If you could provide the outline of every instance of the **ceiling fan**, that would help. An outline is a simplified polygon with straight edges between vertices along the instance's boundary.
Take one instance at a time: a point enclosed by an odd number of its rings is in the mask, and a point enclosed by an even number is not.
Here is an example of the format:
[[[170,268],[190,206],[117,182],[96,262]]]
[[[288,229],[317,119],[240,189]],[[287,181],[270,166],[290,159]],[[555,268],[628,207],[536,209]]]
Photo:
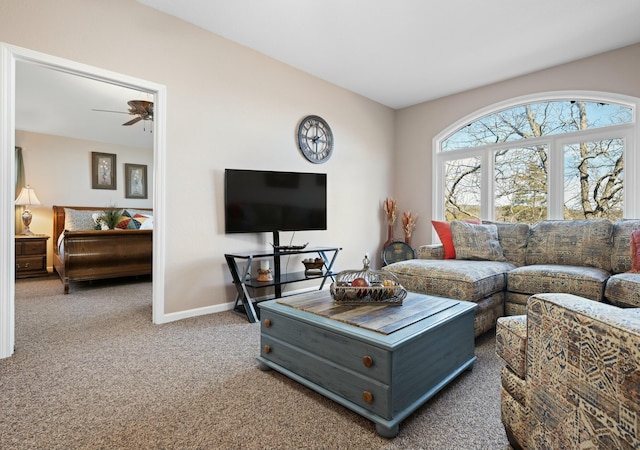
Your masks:
[[[153,102],[142,100],[131,100],[127,102],[129,106],[129,110],[128,112],[97,109],[93,109],[93,111],[108,112],[126,114],[135,115],[136,117],[122,124],[124,126],[128,126],[133,125],[138,122],[142,120],[146,121],[147,120],[153,121]]]

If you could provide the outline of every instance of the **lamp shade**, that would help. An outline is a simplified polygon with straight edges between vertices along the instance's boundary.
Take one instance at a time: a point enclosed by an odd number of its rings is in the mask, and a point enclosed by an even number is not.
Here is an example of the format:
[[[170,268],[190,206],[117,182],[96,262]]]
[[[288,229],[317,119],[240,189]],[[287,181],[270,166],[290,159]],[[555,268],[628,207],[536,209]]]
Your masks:
[[[15,204],[18,205],[26,205],[24,206],[33,205],[39,205],[41,204],[34,191],[28,184],[26,187],[23,187],[18,198],[16,199]]]

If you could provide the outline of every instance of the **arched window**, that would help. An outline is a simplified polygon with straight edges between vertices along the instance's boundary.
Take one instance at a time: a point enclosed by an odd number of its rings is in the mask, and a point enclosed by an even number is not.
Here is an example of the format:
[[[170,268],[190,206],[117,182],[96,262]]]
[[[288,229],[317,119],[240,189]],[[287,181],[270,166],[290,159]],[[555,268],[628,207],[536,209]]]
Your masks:
[[[434,140],[434,218],[450,220],[476,218],[510,222],[534,223],[546,219],[579,219],[632,217],[639,212],[637,195],[627,195],[640,185],[628,180],[638,178],[640,171],[635,150],[635,139],[638,134],[636,119],[637,99],[612,95],[565,93],[525,98],[490,107],[453,125]]]

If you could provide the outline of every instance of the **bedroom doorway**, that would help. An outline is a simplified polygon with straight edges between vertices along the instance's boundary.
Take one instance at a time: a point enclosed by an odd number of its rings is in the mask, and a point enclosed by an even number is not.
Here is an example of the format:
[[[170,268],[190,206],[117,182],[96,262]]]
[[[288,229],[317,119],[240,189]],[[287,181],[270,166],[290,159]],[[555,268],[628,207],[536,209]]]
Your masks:
[[[165,139],[165,108],[166,88],[162,85],[121,74],[17,47],[0,42],[0,136],[0,163],[2,174],[2,181],[0,185],[0,229],[10,230],[0,235],[0,269],[0,286],[0,359],[13,355],[15,340],[15,284],[13,267],[15,263],[14,226],[14,191],[16,115],[16,66],[25,64],[37,66],[95,82],[104,83],[104,86],[115,86],[140,92],[152,98],[154,103],[153,132],[153,153],[152,182],[154,221],[152,292],[152,323],[165,323],[164,304],[164,229]]]

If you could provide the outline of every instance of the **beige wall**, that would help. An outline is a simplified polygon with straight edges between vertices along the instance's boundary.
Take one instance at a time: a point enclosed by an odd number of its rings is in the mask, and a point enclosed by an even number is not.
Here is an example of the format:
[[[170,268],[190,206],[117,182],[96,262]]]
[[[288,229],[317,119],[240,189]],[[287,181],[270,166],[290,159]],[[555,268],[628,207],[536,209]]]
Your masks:
[[[640,97],[640,44],[547,70],[407,108],[394,111],[193,26],[129,0],[61,0],[46,2],[38,0],[0,0],[0,41],[167,85],[166,269],[165,312],[169,313],[231,302],[235,296],[223,257],[223,253],[269,247],[271,235],[224,235],[223,172],[225,168],[252,168],[327,172],[329,184],[329,212],[327,232],[298,233],[293,242],[344,246],[337,264],[339,269],[358,268],[365,251],[377,256],[386,233],[380,206],[386,196],[395,195],[401,212],[409,209],[420,215],[412,243],[430,242],[432,138],[453,122],[490,104],[532,93],[567,89],[615,92]],[[333,128],[337,147],[329,163],[311,166],[298,152],[295,140],[296,123],[308,113],[323,116]],[[285,233],[282,240],[288,240],[292,234]],[[294,259],[289,266],[300,265]]]
[[[393,189],[401,209],[410,209],[417,212],[420,217],[411,242],[415,245],[432,242],[432,234],[430,222],[432,210],[431,202],[433,138],[453,123],[489,105],[530,94],[567,90],[598,91],[640,97],[640,44],[631,46],[499,83],[457,94],[396,111],[396,163]]]
[[[96,206],[102,208],[110,206],[148,208],[152,207],[153,189],[153,153],[148,149],[131,147],[16,130],[16,145],[22,147],[25,170],[26,183],[33,187],[41,203],[38,207],[32,207],[33,219],[30,229],[35,233],[52,236],[52,206]],[[92,189],[91,176],[92,152],[110,153],[116,155],[117,190]],[[125,199],[125,178],[124,163],[147,165],[148,181],[148,199]],[[47,264],[50,270],[53,263],[51,256],[53,242],[49,239]]]
[[[171,313],[233,302],[235,294],[223,255],[227,252],[269,248],[270,235],[224,235],[223,176],[225,168],[242,168],[325,172],[328,176],[328,230],[297,234],[292,242],[344,246],[337,263],[338,269],[359,268],[364,253],[378,254],[384,234],[380,202],[390,193],[394,158],[394,111],[191,25],[146,7],[132,0],[60,0],[44,2],[40,0],[0,1],[0,41],[158,83],[167,86],[166,233],[165,313]],[[336,145],[334,155],[325,165],[312,165],[297,150],[295,134],[298,121],[308,113],[325,117],[333,129]],[[292,258],[288,267],[303,267],[297,259]],[[283,233],[282,240],[289,241],[292,233]]]

